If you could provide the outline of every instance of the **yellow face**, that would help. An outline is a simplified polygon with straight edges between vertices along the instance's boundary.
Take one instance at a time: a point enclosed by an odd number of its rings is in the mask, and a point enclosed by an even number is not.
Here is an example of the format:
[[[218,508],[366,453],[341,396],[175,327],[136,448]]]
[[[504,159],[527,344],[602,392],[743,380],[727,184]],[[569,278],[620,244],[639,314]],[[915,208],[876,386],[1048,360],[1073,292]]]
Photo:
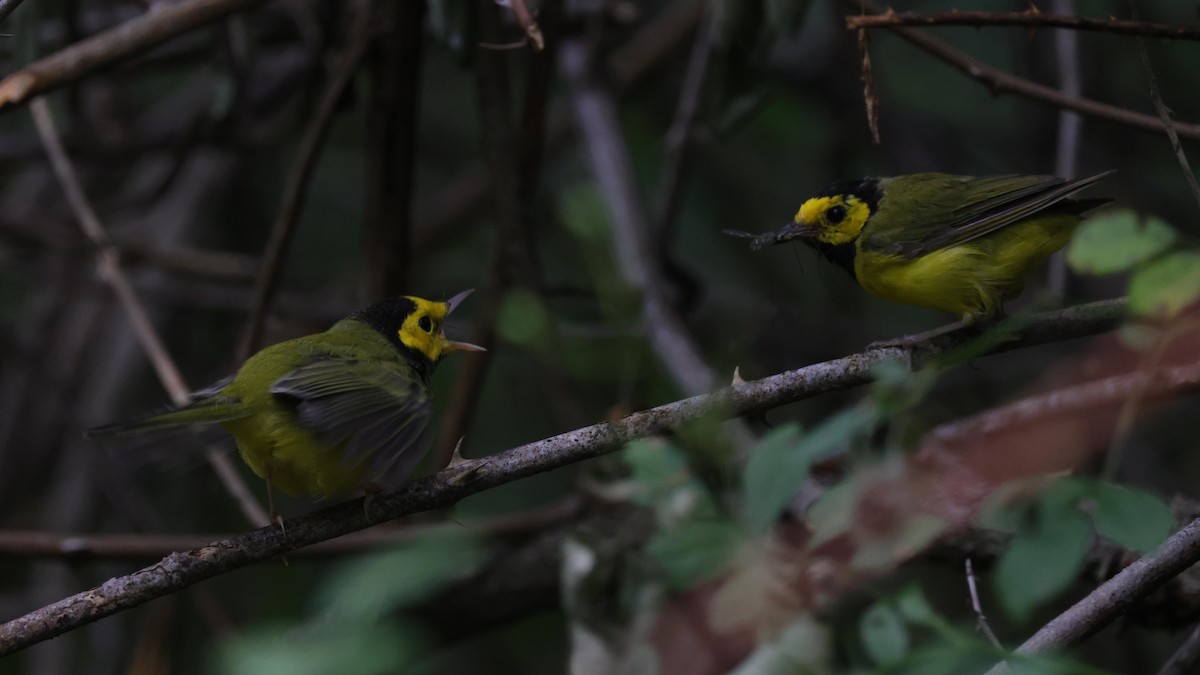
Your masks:
[[[796,224],[810,230],[815,238],[824,243],[832,245],[839,245],[851,243],[857,238],[871,213],[868,204],[854,195],[835,195],[831,196],[811,198],[804,202],[794,218]]]
[[[399,340],[406,346],[422,354],[435,363],[446,354],[459,349],[458,344],[447,339],[443,332],[443,322],[449,311],[449,303],[431,301],[413,296],[404,296],[415,304],[415,308],[404,320],[398,331]]]

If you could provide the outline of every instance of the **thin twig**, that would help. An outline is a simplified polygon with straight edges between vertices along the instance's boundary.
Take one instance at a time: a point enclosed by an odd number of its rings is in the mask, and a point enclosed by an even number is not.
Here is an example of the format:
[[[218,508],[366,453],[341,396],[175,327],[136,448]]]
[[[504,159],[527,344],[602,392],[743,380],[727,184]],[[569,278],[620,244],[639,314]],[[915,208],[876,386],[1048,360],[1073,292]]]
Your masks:
[[[906,362],[912,354],[897,348],[877,349],[783,373],[635,413],[617,421],[598,424],[507,450],[480,460],[471,460],[374,498],[369,522],[360,498],[288,521],[287,535],[269,526],[192,551],[172,554],[156,564],[126,576],[111,579],[99,587],[65,599],[0,625],[0,656],[17,651],[99,619],[232,570],[396,518],[451,505],[470,495],[525,477],[609,453],[634,439],[666,433],[705,417],[730,417],[758,413],[823,393],[868,383],[876,366],[885,362]],[[1122,302],[1107,301],[1034,316],[1019,337],[1001,346],[1004,350],[1110,330],[1125,311]],[[970,336],[950,334],[913,359],[920,362],[960,347]]]
[[[1157,77],[1150,61],[1148,52],[1145,45],[1144,39],[1139,36],[1137,40],[1140,58],[1147,78],[1150,93],[1155,107],[1171,145],[1172,150],[1179,163],[1194,198],[1200,205],[1200,186],[1183,149],[1176,128],[1176,124],[1173,120],[1169,109],[1164,102],[1159,89]]]
[[[444,466],[456,445],[466,433],[481,395],[483,384],[494,358],[499,305],[507,288],[514,283],[539,294],[542,285],[532,220],[529,216],[542,161],[546,128],[546,115],[558,46],[557,33],[562,11],[562,0],[549,0],[540,6],[550,34],[549,46],[532,56],[520,131],[517,138],[508,112],[512,106],[507,61],[494,54],[478,55],[477,80],[485,151],[492,188],[493,212],[498,231],[489,260],[485,286],[472,327],[471,341],[489,350],[464,364],[457,377],[439,432],[439,443],[432,460],[434,466]],[[495,10],[489,9],[480,15],[480,34],[486,38],[499,34],[499,22]],[[555,376],[551,365],[543,370],[551,377]]]
[[[95,70],[137,54],[191,30],[216,21],[233,12],[246,9],[264,0],[187,0],[176,4],[165,4],[143,15],[79,42],[10,74],[0,82],[0,110],[28,101],[32,97],[80,78]]]
[[[1100,586],[1065,612],[1050,621],[1016,650],[1017,654],[1029,655],[1064,649],[1076,644],[1106,626],[1140,600],[1200,560],[1200,520],[1196,520],[1184,527],[1162,544],[1154,554],[1141,558]],[[1003,663],[992,668],[987,675],[998,675],[1009,671],[1007,664]]]
[[[1183,365],[1121,374],[1029,397],[989,410],[984,413],[938,427],[931,438],[937,444],[956,445],[968,443],[973,439],[1006,428],[1016,428],[1052,416],[1062,416],[1076,411],[1126,402],[1131,398],[1146,399],[1161,397],[1200,385],[1200,362]]]
[[[47,101],[44,97],[36,97],[30,107],[39,135],[46,149],[51,165],[84,234],[94,247],[97,266],[101,277],[113,290],[129,318],[140,343],[168,394],[176,405],[186,405],[190,400],[190,390],[158,335],[149,317],[121,268],[117,252],[89,202],[71,162],[64,149]],[[225,488],[251,523],[261,526],[268,522],[266,514],[226,454],[210,446],[206,451],[206,456]]]
[[[1187,675],[1196,673],[1196,665],[1200,662],[1200,624],[1198,624],[1189,634],[1182,643],[1158,671],[1156,675]]]
[[[8,17],[24,0],[0,0],[0,21],[2,21]]]
[[[655,220],[655,242],[660,259],[665,257],[673,237],[679,209],[692,164],[690,157],[694,142],[694,125],[711,62],[716,29],[712,3],[706,2],[703,22],[695,37],[672,124],[666,136],[665,158],[661,176],[660,200]]]
[[[488,517],[464,523],[425,523],[375,528],[315,544],[290,554],[288,559],[347,555],[371,549],[407,543],[440,532],[465,530],[481,536],[502,537],[540,532],[571,520],[584,512],[585,501],[575,494],[553,503],[514,513]],[[174,552],[201,548],[215,541],[236,536],[228,534],[97,534],[73,535],[42,531],[0,530],[0,555],[36,558],[54,558],[73,561],[161,558]]]
[[[518,24],[522,27],[531,45],[535,51],[542,51],[545,46],[545,41],[540,28],[532,12],[529,8],[525,0],[510,0],[510,7],[517,20]]]
[[[254,301],[236,350],[236,360],[241,363],[254,351],[260,339],[266,314],[280,278],[284,256],[298,223],[302,205],[322,147],[338,108],[338,103],[364,56],[374,26],[373,21],[376,0],[367,0],[360,7],[348,34],[346,49],[331,80],[325,90],[314,115],[307,126],[286,184],[277,217],[272,226],[262,261],[262,268],[255,284]],[[347,11],[354,11],[352,5],[346,4]]]
[[[690,0],[677,0],[655,15],[625,43],[613,51],[609,63],[613,84],[619,95],[624,95],[676,52],[692,36],[700,21],[701,5]],[[413,249],[418,250],[435,247],[450,237],[463,234],[458,223],[482,221],[477,217],[490,190],[488,169],[485,162],[478,161],[467,166],[429,199],[433,206],[427,210],[430,215],[416,220],[413,233]],[[544,143],[546,153],[556,153],[566,147],[575,130],[565,109],[554,108],[549,116]],[[548,2],[541,6],[543,23],[551,37],[546,51],[554,50],[554,32],[549,32],[551,21]]]
[[[1056,176],[1070,179],[1076,177],[1082,127],[1082,117],[1072,110],[1059,110],[1058,117],[1055,169]],[[1082,95],[1082,83],[1079,54],[1079,37],[1076,31],[1063,30],[1055,32],[1054,39],[1060,92],[1067,96],[1076,97]],[[1064,252],[1058,251],[1051,256],[1047,268],[1047,285],[1050,292],[1059,297],[1066,296],[1069,275]],[[1060,14],[1072,14],[1074,10],[1074,0],[1053,0],[1053,10]]]
[[[506,56],[485,51],[477,55],[476,82],[485,156],[490,176],[493,220],[496,234],[487,269],[486,283],[472,329],[472,340],[488,350],[464,366],[455,380],[450,403],[441,423],[439,444],[432,459],[434,467],[446,466],[465,433],[479,399],[485,378],[495,357],[497,322],[500,302],[513,280],[514,273],[523,266],[514,258],[521,255],[524,223],[520,183],[518,172],[519,152],[511,117],[512,104],[508,60]],[[478,18],[480,35],[484,41],[497,39],[500,29],[498,9],[490,4],[479,9]]]
[[[870,39],[869,32],[861,28],[857,33],[857,41],[859,49],[861,64],[861,79],[863,83],[863,94],[868,125],[874,144],[881,145],[881,138],[879,128],[879,106],[870,54]]]
[[[1003,649],[1003,646],[991,628],[982,609],[982,604],[979,598],[977,586],[977,580],[973,568],[972,560],[969,556],[965,558],[965,571],[968,588],[972,604],[972,608],[977,617],[977,627],[988,639],[993,645],[999,649]]]
[[[1189,27],[1110,18],[1106,19],[1091,19],[1059,14],[1049,14],[1036,11],[1009,12],[967,11],[952,10],[945,12],[917,13],[899,13],[889,10],[881,14],[846,17],[846,27],[853,30],[867,28],[890,28],[904,26],[971,26],[975,27],[996,26],[1018,26],[1056,28],[1101,32],[1119,35],[1139,36],[1169,39],[1200,40],[1200,29]]]
[[[921,49],[946,63],[967,76],[987,86],[994,94],[1011,93],[1042,101],[1058,107],[1076,111],[1083,114],[1148,131],[1159,132],[1165,128],[1162,120],[1155,116],[1144,114],[1085,98],[1068,96],[1059,90],[1024,79],[988,65],[952,47],[947,43],[920,30],[901,26],[887,28]],[[883,11],[880,5],[872,0],[841,0],[843,4],[855,11],[862,9],[877,13]],[[1178,134],[1183,137],[1200,140],[1200,125],[1176,122],[1175,127]]]

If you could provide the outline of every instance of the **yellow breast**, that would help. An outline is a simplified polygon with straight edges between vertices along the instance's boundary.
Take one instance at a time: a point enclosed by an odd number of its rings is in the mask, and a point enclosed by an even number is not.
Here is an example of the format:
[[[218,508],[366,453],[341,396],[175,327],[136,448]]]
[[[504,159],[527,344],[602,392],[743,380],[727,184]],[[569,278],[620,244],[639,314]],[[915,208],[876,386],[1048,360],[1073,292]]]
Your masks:
[[[221,424],[236,438],[241,456],[256,474],[290,495],[314,495],[327,497],[350,492],[361,487],[365,470],[362,466],[346,467],[340,448],[323,445],[315,437],[299,428],[290,418],[290,413],[281,407],[277,410],[262,410],[251,416]]]
[[[891,301],[922,306],[949,312],[970,321],[977,316],[994,314],[1005,300],[1019,294],[1029,271],[1067,243],[1078,217],[1069,215],[1054,215],[1017,223],[985,237],[939,250],[911,259],[896,254],[859,250],[855,257],[855,278],[863,288],[875,295]]]

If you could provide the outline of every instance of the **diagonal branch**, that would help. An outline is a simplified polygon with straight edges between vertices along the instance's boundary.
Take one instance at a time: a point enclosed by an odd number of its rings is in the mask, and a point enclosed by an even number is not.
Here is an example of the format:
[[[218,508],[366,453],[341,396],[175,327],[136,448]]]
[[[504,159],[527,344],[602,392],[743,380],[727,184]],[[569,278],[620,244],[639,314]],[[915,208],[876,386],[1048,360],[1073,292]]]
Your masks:
[[[286,535],[269,526],[197,549],[169,555],[156,564],[42,608],[0,626],[0,656],[12,653],[99,619],[232,570],[389,520],[454,504],[468,496],[515,480],[609,453],[631,440],[669,432],[698,419],[715,415],[725,418],[758,413],[823,393],[869,383],[874,368],[884,362],[905,361],[911,355],[918,363],[961,347],[970,337],[960,334],[948,334],[914,356],[898,348],[877,349],[775,375],[636,413],[617,421],[593,425],[514,448],[483,459],[467,461],[429,477],[409,483],[396,491],[374,498],[368,515],[361,500],[350,501],[289,521]],[[1037,315],[1014,340],[1003,344],[1003,350],[1084,336],[1113,329],[1124,312],[1124,301],[1105,301]]]
[[[23,0],[0,0],[0,22],[5,19],[21,4]]]
[[[151,362],[164,388],[177,406],[190,401],[190,390],[157,333],[144,307],[138,299],[120,265],[118,252],[91,206],[63,146],[46,99],[38,96],[31,104],[31,110],[38,133],[49,157],[51,166],[86,237],[93,246],[100,276],[112,289],[130,320],[139,341]],[[267,516],[227,455],[211,446],[205,449],[207,458],[226,490],[233,498],[249,521],[260,526],[267,523]]]
[[[1052,620],[1016,650],[1017,654],[1038,654],[1069,647],[1100,630],[1147,595],[1200,560],[1200,520],[1195,520],[1164,542],[1154,554],[1141,558],[1100,586],[1065,612]],[[1009,671],[1007,663],[1002,663],[988,671],[988,675],[998,675]]]
[[[994,94],[1011,93],[1037,100],[1093,117],[1110,121],[1147,131],[1160,132],[1165,129],[1163,121],[1156,116],[1136,112],[1090,99],[1068,95],[1054,88],[1021,78],[987,64],[918,29],[896,26],[889,29],[918,48],[941,60],[970,78],[987,86]],[[863,9],[879,14],[883,11],[881,6],[871,0],[842,0],[842,4],[856,11]],[[1200,125],[1175,122],[1174,127],[1179,136],[1200,141]]]
[[[610,91],[598,81],[592,70],[591,50],[577,39],[563,43],[562,60],[580,129],[585,138],[594,175],[611,210],[618,263],[626,280],[642,294],[644,320],[651,345],[683,392],[693,395],[709,391],[715,382],[715,376],[663,292],[664,285],[649,242],[650,227],[638,197],[632,170],[632,161],[622,133],[615,101]]]
[[[916,12],[899,13],[890,10],[882,14],[846,17],[846,28],[853,30],[865,28],[890,28],[902,26],[970,26],[974,27],[997,26],[1015,26],[1057,28],[1100,32],[1119,35],[1188,40],[1200,40],[1200,29],[1188,26],[1180,26],[1111,18],[1105,19],[1091,19],[1061,14],[1048,14],[1035,10],[1016,12],[964,11],[954,10],[943,12],[920,13]]]
[[[70,46],[9,75],[0,82],[0,110],[26,102],[32,97],[81,78],[93,71],[137,54],[198,27],[216,21],[233,12],[246,9],[264,0],[188,0],[177,4],[168,4]]]

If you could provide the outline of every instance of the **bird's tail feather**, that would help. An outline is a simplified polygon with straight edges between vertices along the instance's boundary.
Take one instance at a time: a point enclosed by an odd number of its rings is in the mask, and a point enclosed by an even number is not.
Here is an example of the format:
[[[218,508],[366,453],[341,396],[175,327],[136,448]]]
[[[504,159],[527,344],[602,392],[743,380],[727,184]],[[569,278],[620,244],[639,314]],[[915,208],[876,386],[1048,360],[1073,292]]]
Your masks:
[[[91,439],[128,437],[193,425],[217,423],[244,417],[249,414],[238,398],[214,396],[198,400],[182,408],[174,408],[163,412],[150,414],[117,423],[91,429],[85,432],[85,437]]]

